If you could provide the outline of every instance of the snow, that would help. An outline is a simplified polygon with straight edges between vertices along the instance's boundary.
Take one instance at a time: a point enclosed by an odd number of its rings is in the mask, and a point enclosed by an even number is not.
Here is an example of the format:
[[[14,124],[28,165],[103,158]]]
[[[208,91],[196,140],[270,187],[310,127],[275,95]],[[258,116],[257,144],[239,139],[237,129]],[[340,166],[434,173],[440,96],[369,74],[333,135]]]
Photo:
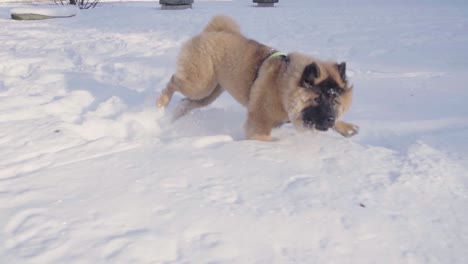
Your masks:
[[[78,13],[79,9],[77,7],[69,5],[65,6],[61,6],[51,5],[52,6],[42,7],[32,7],[14,8],[10,10],[11,14],[35,14],[54,17],[67,17],[74,16]]]
[[[468,229],[468,99],[468,5],[463,1],[320,1],[296,0],[282,1],[273,8],[256,8],[251,1],[196,1],[192,10],[161,11],[157,2],[135,3],[105,3],[92,10],[83,10],[79,16],[64,20],[14,21],[9,18],[11,9],[24,6],[12,4],[0,6],[0,210],[0,263],[375,263],[467,263]],[[183,42],[201,30],[212,16],[219,13],[231,15],[239,22],[245,34],[285,52],[299,51],[323,58],[346,62],[355,91],[353,106],[344,119],[360,126],[360,134],[347,140],[333,132],[297,132],[289,124],[274,131],[275,142],[245,141],[242,128],[246,110],[227,95],[173,124],[169,122],[166,113],[155,108],[155,99],[174,71],[177,52]]]

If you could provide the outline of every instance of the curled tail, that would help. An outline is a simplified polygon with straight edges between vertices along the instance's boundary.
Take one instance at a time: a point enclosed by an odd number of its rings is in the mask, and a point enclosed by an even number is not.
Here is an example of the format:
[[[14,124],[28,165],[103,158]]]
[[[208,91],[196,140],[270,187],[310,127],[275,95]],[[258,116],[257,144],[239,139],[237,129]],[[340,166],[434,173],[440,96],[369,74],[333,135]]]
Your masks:
[[[228,32],[234,34],[241,34],[239,25],[230,17],[222,15],[218,15],[218,16],[213,17],[204,30],[206,32],[212,32],[221,31]]]

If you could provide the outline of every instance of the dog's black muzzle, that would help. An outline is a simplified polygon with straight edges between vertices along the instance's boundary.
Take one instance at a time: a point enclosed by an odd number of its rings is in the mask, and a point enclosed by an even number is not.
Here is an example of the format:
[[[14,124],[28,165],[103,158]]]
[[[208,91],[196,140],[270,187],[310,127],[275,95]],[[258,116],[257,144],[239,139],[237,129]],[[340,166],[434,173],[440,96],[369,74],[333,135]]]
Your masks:
[[[334,126],[335,122],[335,112],[331,106],[327,104],[322,104],[324,105],[306,107],[302,112],[302,118],[304,123],[306,127],[314,128],[321,131],[326,131],[330,128]]]

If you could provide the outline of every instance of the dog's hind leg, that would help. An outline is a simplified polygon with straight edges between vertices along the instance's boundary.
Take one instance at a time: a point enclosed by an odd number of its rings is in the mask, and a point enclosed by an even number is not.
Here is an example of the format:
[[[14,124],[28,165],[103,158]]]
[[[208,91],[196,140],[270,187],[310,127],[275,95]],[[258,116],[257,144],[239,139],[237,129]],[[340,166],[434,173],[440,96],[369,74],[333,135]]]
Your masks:
[[[194,109],[198,108],[203,107],[210,104],[222,94],[224,90],[222,89],[220,85],[217,85],[213,91],[206,97],[202,99],[196,100],[186,98],[182,100],[176,109],[173,116],[173,120],[176,120],[183,116]]]
[[[176,80],[176,79],[175,75],[172,75],[171,78],[166,87],[161,93],[158,98],[156,102],[157,107],[161,108],[165,108],[169,103],[175,91],[177,91]]]

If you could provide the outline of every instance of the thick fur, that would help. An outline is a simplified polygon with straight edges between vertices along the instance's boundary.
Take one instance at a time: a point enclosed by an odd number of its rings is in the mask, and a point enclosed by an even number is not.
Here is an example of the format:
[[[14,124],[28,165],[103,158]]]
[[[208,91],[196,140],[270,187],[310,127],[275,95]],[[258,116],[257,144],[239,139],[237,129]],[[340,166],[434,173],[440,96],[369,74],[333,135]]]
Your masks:
[[[157,100],[157,107],[166,107],[170,101],[174,92],[180,92],[186,97],[177,108],[173,118],[178,118],[193,109],[207,105],[214,101],[225,90],[249,110],[245,128],[247,139],[271,140],[271,132],[273,128],[290,121],[298,129],[315,129],[326,130],[329,126],[344,136],[351,136],[358,132],[357,126],[337,120],[348,110],[351,104],[352,89],[348,86],[344,72],[346,65],[329,62],[323,62],[299,53],[288,54],[286,58],[280,56],[268,58],[272,51],[270,47],[246,38],[241,34],[239,26],[230,17],[216,15],[201,33],[195,36],[183,45],[180,52],[176,71]],[[340,91],[339,96],[327,97],[319,89],[335,89]],[[329,117],[326,123],[322,122],[323,116]],[[328,105],[327,110],[320,110],[324,104]],[[315,98],[324,98],[320,102]]]

